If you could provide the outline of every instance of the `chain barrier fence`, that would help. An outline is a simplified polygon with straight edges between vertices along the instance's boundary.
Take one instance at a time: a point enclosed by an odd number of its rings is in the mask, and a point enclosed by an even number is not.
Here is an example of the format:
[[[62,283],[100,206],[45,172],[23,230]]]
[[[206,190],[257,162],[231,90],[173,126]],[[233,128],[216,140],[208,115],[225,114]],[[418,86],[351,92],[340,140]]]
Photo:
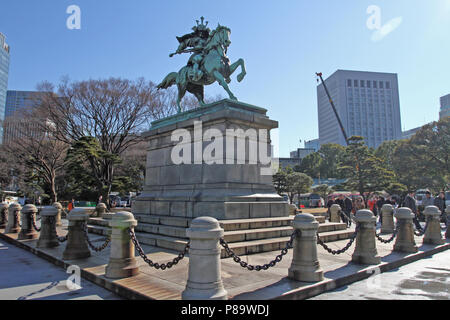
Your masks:
[[[250,271],[256,271],[267,270],[271,267],[273,267],[282,260],[283,256],[287,254],[289,249],[293,248],[293,243],[294,239],[298,236],[300,231],[296,230],[291,234],[290,239],[286,244],[285,248],[281,250],[281,254],[277,255],[275,259],[268,263],[263,265],[253,265],[249,264],[241,259],[229,246],[227,242],[222,238],[220,239],[220,243],[227,253],[235,262],[240,264],[242,268],[246,268]]]
[[[396,225],[396,226],[391,237],[388,239],[384,239],[381,237],[381,233],[377,233],[375,234],[377,239],[382,243],[387,244],[391,243],[396,237],[398,233],[399,229],[399,225]]]
[[[359,231],[359,227],[357,224],[357,228],[356,226],[355,231],[350,238],[350,239],[346,246],[341,249],[337,250],[334,250],[327,246],[320,237],[319,234],[318,232],[317,234],[317,244],[321,245],[325,250],[331,254],[336,255],[342,254],[343,253],[347,251],[352,245],[355,240],[357,235]]]
[[[128,232],[132,241],[135,246],[136,249],[143,260],[151,267],[162,270],[169,269],[175,265],[179,263],[178,262],[182,260],[188,252],[190,247],[190,241],[187,243],[183,251],[184,252],[179,253],[177,257],[175,257],[172,261],[165,263],[159,264],[161,263],[156,263],[149,259],[145,253],[139,242],[136,237],[135,232],[130,228],[129,227]]]
[[[99,252],[103,250],[108,246],[111,241],[111,237],[109,236],[107,236],[103,244],[99,246],[95,246],[90,240],[88,234],[88,226],[85,222],[83,225],[83,231],[84,235],[89,247],[94,251],[97,252]]]

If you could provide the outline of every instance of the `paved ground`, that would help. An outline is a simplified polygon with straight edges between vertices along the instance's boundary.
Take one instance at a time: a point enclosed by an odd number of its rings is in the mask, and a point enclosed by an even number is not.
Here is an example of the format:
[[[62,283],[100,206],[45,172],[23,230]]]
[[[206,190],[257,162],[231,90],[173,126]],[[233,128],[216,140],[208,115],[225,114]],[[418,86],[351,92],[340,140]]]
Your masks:
[[[310,300],[375,300],[379,299],[386,300],[450,300],[450,251],[447,250],[424,259],[412,263],[391,271],[375,275],[367,279],[315,297]]]
[[[133,277],[114,280],[105,278],[105,267],[108,262],[110,248],[97,252],[91,252],[91,257],[85,259],[61,261],[65,243],[53,249],[35,249],[36,240],[16,241],[17,234],[4,235],[0,229],[0,236],[22,247],[11,264],[0,263],[0,297],[11,295],[10,299],[16,299],[44,289],[49,299],[62,297],[91,297],[109,299],[116,296],[103,294],[93,284],[89,292],[89,282],[82,279],[82,286],[88,291],[72,296],[75,292],[57,291],[58,284],[49,290],[45,289],[55,281],[64,281],[68,276],[64,269],[49,264],[48,268],[36,266],[24,267],[25,262],[21,260],[30,250],[58,265],[78,265],[90,279],[96,283],[113,289],[123,296],[131,298],[148,298],[162,300],[176,300],[181,298],[181,292],[185,289],[188,272],[189,255],[172,268],[164,271],[151,268],[137,255],[140,273]],[[372,266],[358,265],[350,262],[355,245],[342,255],[334,256],[326,252],[322,247],[318,246],[318,257],[326,280],[314,284],[294,281],[287,278],[287,273],[292,257],[292,249],[279,264],[267,271],[251,272],[242,268],[230,258],[221,260],[222,278],[230,299],[243,300],[252,299],[306,299],[315,294],[333,289],[368,277],[373,268]],[[392,251],[393,243],[387,244],[377,243],[377,249],[382,259],[382,264],[378,266],[385,271],[416,260],[420,258],[449,248],[450,242],[438,248],[434,245],[422,244],[422,237],[415,237],[420,252],[412,255]],[[150,259],[157,262],[168,262],[179,254],[174,251],[143,245],[143,249]],[[272,260],[280,251],[256,254],[241,257],[250,264],[263,264]],[[340,249],[347,244],[349,240],[341,240],[327,244],[333,249]],[[90,234],[91,241],[97,246],[104,242],[104,236]],[[11,289],[31,284],[40,284],[35,287],[30,287],[13,295]],[[57,228],[58,235],[62,236],[67,233],[66,220],[65,225]],[[26,272],[9,269],[19,264]],[[59,270],[59,277],[50,278]],[[0,261],[5,261],[1,255],[3,250],[0,250]],[[6,272],[12,272],[10,276],[5,276]],[[55,271],[45,272],[52,267]],[[20,279],[16,284],[12,279]],[[32,297],[39,297],[40,292]],[[33,278],[38,273],[38,279]],[[4,280],[6,285],[1,284]],[[9,285],[7,281],[12,281]]]
[[[49,300],[75,300],[79,299],[88,300],[116,300],[120,298],[108,291],[86,280],[81,278],[80,283],[81,288],[75,288],[70,291],[65,281],[72,275],[65,273],[65,270],[50,263],[27,251],[6,243],[0,240],[0,300],[34,300],[38,299]]]

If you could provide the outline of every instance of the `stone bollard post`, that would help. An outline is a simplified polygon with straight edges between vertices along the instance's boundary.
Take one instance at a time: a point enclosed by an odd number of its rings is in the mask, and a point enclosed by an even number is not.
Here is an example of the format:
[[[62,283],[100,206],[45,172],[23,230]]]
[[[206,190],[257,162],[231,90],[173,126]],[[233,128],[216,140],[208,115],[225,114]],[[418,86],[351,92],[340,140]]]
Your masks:
[[[447,229],[445,235],[447,239],[450,239],[450,233],[449,229],[450,221],[450,206],[447,206],[445,210],[446,216],[446,221]]]
[[[16,203],[13,203],[9,206],[8,211],[8,222],[5,229],[5,233],[18,233],[20,230],[20,212],[22,208],[20,204]]]
[[[220,258],[221,250],[219,241],[225,232],[220,226],[218,221],[211,217],[200,217],[193,220],[189,229],[187,229],[187,235],[190,239],[189,260],[189,271],[186,287],[182,294],[182,300],[227,300],[227,293],[224,288],[221,276],[221,269]]]
[[[388,234],[393,233],[395,228],[394,223],[394,209],[392,205],[388,204],[384,204],[381,209],[382,220],[381,231],[382,234]]]
[[[128,230],[129,228],[133,228],[137,225],[137,221],[134,218],[133,214],[129,212],[117,212],[114,216],[110,222],[109,220],[109,225],[112,229],[111,238],[111,247],[109,263],[106,267],[106,277],[114,279],[133,276],[139,273],[139,269],[135,257],[135,247],[130,237]]]
[[[396,237],[396,241],[394,247],[394,251],[400,252],[413,253],[418,252],[418,248],[415,242],[414,236],[414,232],[413,219],[415,216],[409,208],[404,207],[398,208],[394,216],[397,220],[398,228],[398,232]]]
[[[337,204],[333,204],[330,208],[330,222],[336,223],[340,223],[341,221],[340,213],[341,209],[341,207]]]
[[[293,257],[291,265],[288,271],[288,277],[294,280],[306,282],[315,282],[322,281],[324,278],[323,271],[320,266],[317,253],[317,231],[319,227],[319,224],[312,214],[297,214],[292,223],[293,228],[298,231],[293,243]]]
[[[8,219],[8,209],[9,205],[6,203],[0,203],[0,229],[2,229],[6,228],[7,223]]]
[[[63,260],[67,260],[80,259],[90,257],[90,252],[86,238],[85,239],[84,227],[88,220],[89,216],[85,208],[75,208],[70,211],[67,217],[69,221],[67,245],[63,253]]]
[[[102,203],[99,203],[96,207],[96,216],[99,217],[104,218],[104,217],[106,213],[107,208],[106,204]],[[112,218],[111,216],[110,218]]]
[[[376,218],[371,210],[363,209],[356,212],[355,216],[356,224],[359,229],[358,233],[356,237],[356,243],[355,250],[352,256],[352,261],[356,263],[361,264],[373,265],[381,263],[381,258],[378,254],[376,246]]]
[[[18,236],[18,240],[35,239],[37,239],[39,235],[36,231],[33,226],[33,223],[35,223],[35,217],[38,211],[38,210],[35,206],[31,204],[27,204],[22,208],[21,213],[21,217],[22,225],[21,230]]]
[[[41,216],[41,229],[39,237],[37,244],[37,248],[51,248],[59,246],[59,242],[57,238],[56,225],[56,217],[58,213],[58,209],[54,206],[50,206],[48,207],[44,207],[40,214]]]
[[[56,226],[62,226],[61,217],[63,208],[61,204],[58,202],[54,202],[52,206],[56,208],[57,209],[56,222]]]
[[[446,243],[442,236],[441,232],[440,221],[440,217],[441,213],[436,206],[427,206],[423,213],[427,222],[427,226],[423,240],[423,243],[430,244],[441,244]]]

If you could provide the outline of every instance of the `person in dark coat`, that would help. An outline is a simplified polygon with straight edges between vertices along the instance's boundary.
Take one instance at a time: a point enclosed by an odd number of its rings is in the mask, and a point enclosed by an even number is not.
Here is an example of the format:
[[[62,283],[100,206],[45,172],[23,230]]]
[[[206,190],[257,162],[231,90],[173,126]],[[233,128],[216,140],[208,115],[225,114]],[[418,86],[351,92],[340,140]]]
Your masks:
[[[441,222],[443,222],[447,224],[447,216],[445,211],[446,207],[445,201],[446,202],[444,190],[443,192],[442,190],[436,198],[434,198],[434,205],[440,210],[441,214]]]
[[[416,216],[413,221],[415,225],[418,230],[421,230],[421,226],[418,219],[417,214],[418,216],[418,212],[416,204],[415,195],[415,191],[409,191],[408,195],[406,196],[404,201],[403,203],[403,207],[407,207],[411,209],[411,210],[415,215]]]

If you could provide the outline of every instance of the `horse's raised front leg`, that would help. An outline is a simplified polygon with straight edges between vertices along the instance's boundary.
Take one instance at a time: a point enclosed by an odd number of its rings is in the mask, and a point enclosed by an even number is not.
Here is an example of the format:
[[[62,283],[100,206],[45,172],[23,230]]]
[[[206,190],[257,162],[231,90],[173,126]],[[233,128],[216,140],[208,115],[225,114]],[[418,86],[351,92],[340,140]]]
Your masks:
[[[182,111],[181,102],[186,92],[186,88],[182,87],[183,86],[178,86],[178,95],[177,99],[178,113],[181,113]]]
[[[240,65],[241,69],[241,72],[237,77],[238,82],[241,82],[244,78],[246,74],[245,64],[243,59],[242,58],[230,65],[230,69],[231,75]]]
[[[225,80],[225,79],[221,73],[216,70],[216,71],[213,73],[216,80],[226,91],[228,93],[231,100],[237,100],[237,99],[230,90]]]

